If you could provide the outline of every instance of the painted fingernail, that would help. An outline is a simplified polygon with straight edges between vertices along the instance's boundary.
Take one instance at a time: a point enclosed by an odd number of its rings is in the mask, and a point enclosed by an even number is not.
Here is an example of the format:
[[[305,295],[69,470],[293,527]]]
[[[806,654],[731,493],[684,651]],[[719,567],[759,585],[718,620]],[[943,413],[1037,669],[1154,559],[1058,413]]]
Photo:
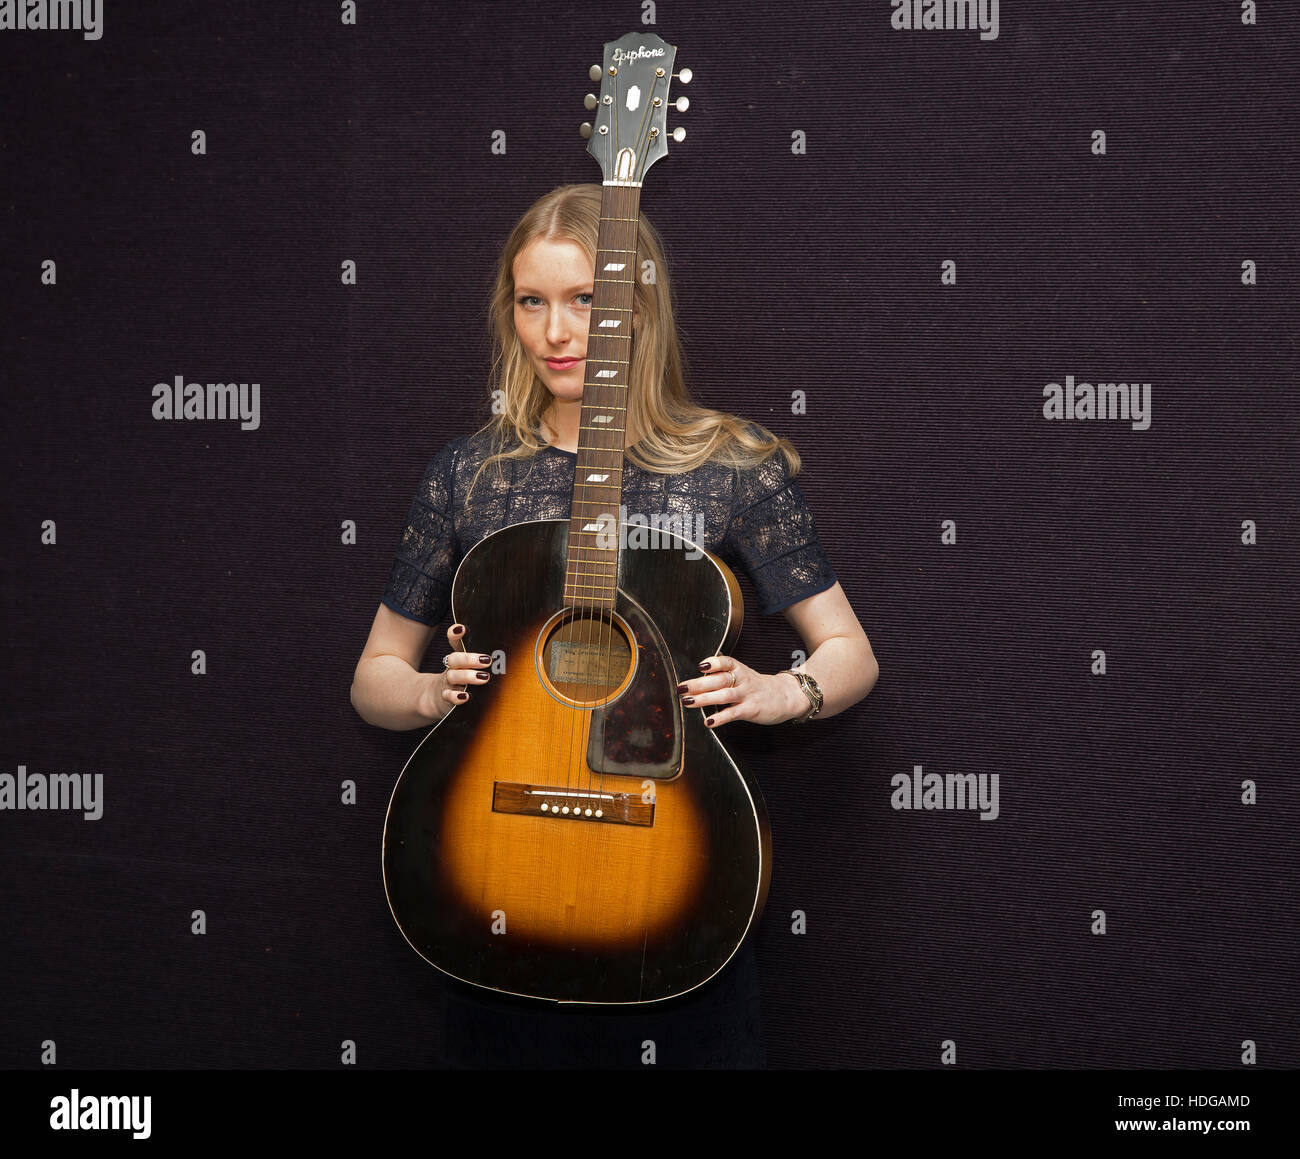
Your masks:
[[[480,681],[484,681],[488,680],[489,676],[487,672],[480,671],[475,673],[475,678]]]
[[[453,625],[451,629],[452,633],[458,635],[464,632],[464,626],[457,624],[458,625]]]
[[[481,654],[477,657],[479,661],[484,664],[489,664],[493,661],[491,655]]]
[[[688,696],[687,697],[683,697],[682,701],[683,705],[689,706],[694,704],[694,697]]]
[[[679,684],[676,689],[680,693],[684,693],[687,689],[686,684]]]
[[[703,661],[705,662],[700,662],[698,666],[701,671],[706,671],[706,672],[710,669],[711,665],[709,661]]]
[[[464,701],[468,699],[467,693],[463,692],[459,692],[457,695],[457,700]]]
[[[705,725],[709,727],[713,726],[715,718],[707,718],[705,721]]]

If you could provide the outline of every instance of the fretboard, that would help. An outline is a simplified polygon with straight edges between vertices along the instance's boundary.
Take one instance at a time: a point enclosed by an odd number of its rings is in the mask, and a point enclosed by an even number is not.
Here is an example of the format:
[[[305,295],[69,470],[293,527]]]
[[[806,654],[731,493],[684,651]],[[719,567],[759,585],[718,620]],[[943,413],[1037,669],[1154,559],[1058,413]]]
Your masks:
[[[640,185],[603,185],[602,204],[573,491],[566,568],[565,605],[613,609],[618,574],[620,513],[630,367]]]

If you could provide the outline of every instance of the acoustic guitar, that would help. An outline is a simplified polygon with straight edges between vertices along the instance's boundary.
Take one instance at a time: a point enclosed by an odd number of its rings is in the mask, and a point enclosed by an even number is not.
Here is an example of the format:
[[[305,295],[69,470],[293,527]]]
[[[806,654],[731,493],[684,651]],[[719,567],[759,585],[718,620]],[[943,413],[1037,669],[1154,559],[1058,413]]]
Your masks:
[[[381,854],[388,905],[403,936],[422,957],[449,976],[489,990],[555,1002],[615,1005],[662,1002],[702,986],[727,965],[762,912],[772,868],[769,829],[761,793],[703,721],[707,710],[682,707],[675,685],[698,674],[699,659],[729,651],[740,634],[744,606],[734,575],[723,562],[674,531],[656,527],[657,548],[628,547],[646,536],[620,519],[640,191],[646,169],[667,152],[665,121],[676,50],[654,34],[632,33],[605,45],[595,125],[582,127],[605,178],[570,519],[522,522],[491,533],[466,553],[455,574],[451,599],[455,622],[466,624],[464,651],[504,651],[505,669],[430,729],[406,764],[391,797]]]

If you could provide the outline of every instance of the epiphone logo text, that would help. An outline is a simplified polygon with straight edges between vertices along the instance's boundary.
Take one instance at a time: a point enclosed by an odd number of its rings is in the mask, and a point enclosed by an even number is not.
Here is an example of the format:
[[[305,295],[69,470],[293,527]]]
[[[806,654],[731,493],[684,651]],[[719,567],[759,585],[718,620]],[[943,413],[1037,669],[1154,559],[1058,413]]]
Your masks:
[[[665,55],[665,50],[661,48],[648,48],[641,46],[631,52],[627,52],[621,49],[615,49],[612,56],[613,63],[617,65],[643,58],[652,57],[661,57]]]

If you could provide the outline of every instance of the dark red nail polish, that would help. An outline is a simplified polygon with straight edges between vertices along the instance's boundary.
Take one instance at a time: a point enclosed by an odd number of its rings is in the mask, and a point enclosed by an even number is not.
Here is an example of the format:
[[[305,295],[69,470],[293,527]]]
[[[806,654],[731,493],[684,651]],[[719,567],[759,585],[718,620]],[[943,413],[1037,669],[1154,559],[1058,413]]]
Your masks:
[[[683,683],[678,685],[676,690],[680,693],[687,691],[687,685]]]
[[[478,657],[479,661],[484,664],[490,664],[492,661],[492,656],[484,654],[480,654]]]
[[[488,673],[481,671],[475,673],[476,679],[480,681],[486,681],[489,677]]]
[[[457,698],[462,701],[467,700],[467,693],[463,692],[457,693]]]
[[[694,697],[687,696],[682,699],[683,705],[689,706],[694,704]]]
[[[707,672],[711,666],[709,661],[703,661],[705,662],[700,662],[698,666],[701,671]]]
[[[714,723],[714,718],[707,718],[705,721],[706,726],[712,727]]]

